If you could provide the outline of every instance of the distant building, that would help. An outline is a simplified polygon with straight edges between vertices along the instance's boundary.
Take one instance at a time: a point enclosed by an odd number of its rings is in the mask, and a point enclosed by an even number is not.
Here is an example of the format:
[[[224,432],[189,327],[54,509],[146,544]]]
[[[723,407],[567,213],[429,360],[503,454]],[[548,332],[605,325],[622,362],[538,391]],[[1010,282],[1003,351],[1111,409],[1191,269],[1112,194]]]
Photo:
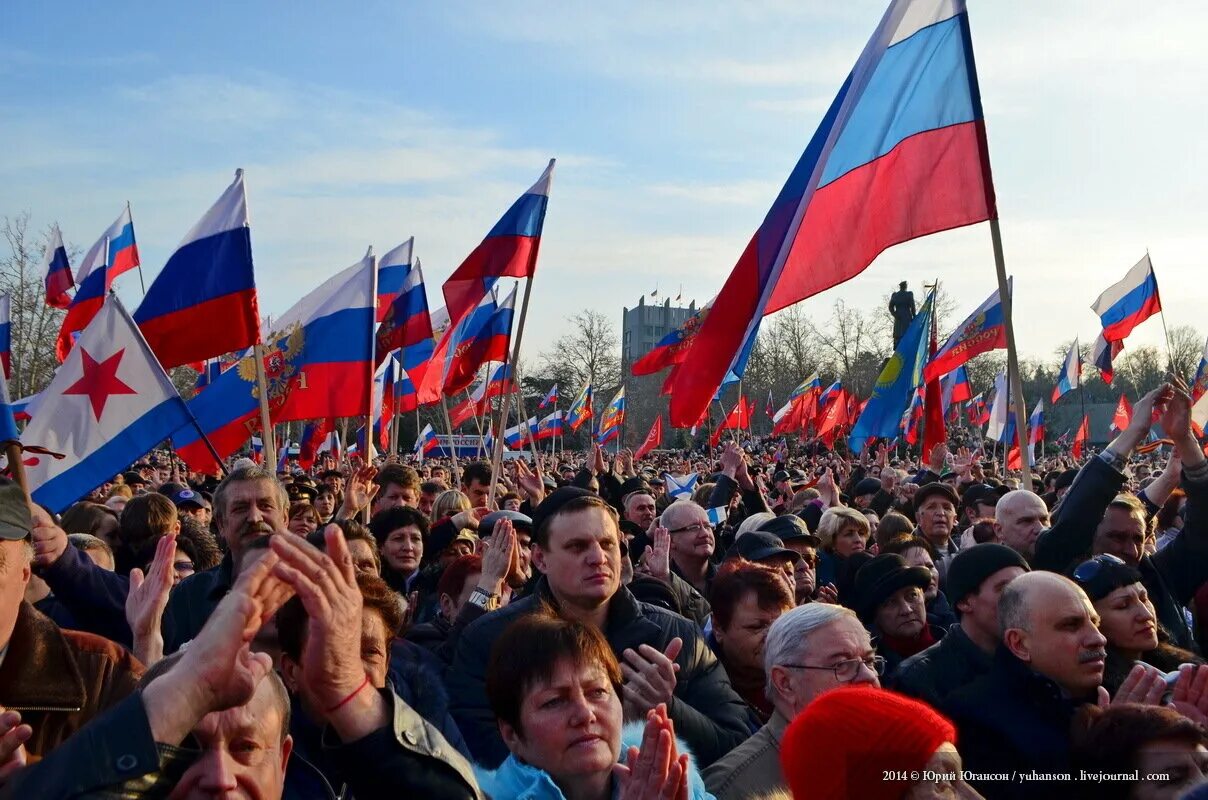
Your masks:
[[[622,362],[629,364],[645,355],[666,335],[677,328],[696,312],[695,300],[687,307],[673,307],[669,298],[661,305],[656,304],[646,305],[644,294],[636,307],[623,309],[622,337]]]

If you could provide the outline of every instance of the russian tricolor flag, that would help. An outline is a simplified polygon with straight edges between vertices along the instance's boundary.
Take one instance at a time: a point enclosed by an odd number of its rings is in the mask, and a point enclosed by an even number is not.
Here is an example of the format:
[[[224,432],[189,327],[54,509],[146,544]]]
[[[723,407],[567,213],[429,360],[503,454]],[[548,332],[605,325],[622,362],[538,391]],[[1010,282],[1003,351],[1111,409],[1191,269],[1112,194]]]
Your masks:
[[[305,470],[310,470],[314,464],[321,444],[334,429],[334,420],[327,418],[307,423],[303,431],[299,448],[298,465]]]
[[[537,441],[553,438],[560,435],[564,435],[564,412],[560,410],[555,410],[554,412],[541,419],[537,426],[533,439]]]
[[[422,456],[426,454],[438,446],[438,441],[437,436],[431,424],[427,424],[418,435],[415,445],[414,452]]]
[[[375,320],[379,323],[383,321],[391,305],[401,292],[405,280],[411,270],[414,240],[413,236],[407,241],[385,254],[379,261],[378,271],[377,316]]]
[[[237,170],[235,180],[186,236],[148,289],[134,317],[163,366],[168,368],[243,349],[259,342],[259,317],[243,171]]]
[[[128,203],[126,208],[111,228],[109,235],[107,263],[108,267],[107,274],[109,285],[123,273],[136,268],[140,265],[139,254],[135,237],[130,208]]]
[[[1038,400],[1036,405],[1028,421],[1029,431],[1029,443],[1031,451],[1031,459],[1030,464],[1034,465],[1036,457],[1036,445],[1043,442],[1045,436],[1044,413],[1043,400]]]
[[[477,247],[453,273],[442,288],[450,320],[456,322],[472,312],[501,277],[531,278],[535,272],[537,255],[550,191],[555,160],[551,159],[547,167],[537,182],[513,204]]]
[[[497,305],[493,292],[488,292],[476,308],[466,315],[444,336],[434,352],[430,366],[426,371],[418,390],[420,404],[438,400],[442,394],[450,395],[469,387],[481,365],[489,361],[502,361],[507,359],[514,311],[516,289],[514,285],[506,299]]]
[[[105,297],[107,284],[106,275],[107,267],[103,260],[91,256],[91,249],[81,265],[80,271],[77,276],[77,288],[65,315],[56,342],[56,356],[60,362],[65,361],[74,343],[75,334],[87,327],[102,307]]]
[[[1078,337],[1075,338],[1065,359],[1056,384],[1051,394],[1051,402],[1055,404],[1065,394],[1080,386],[1082,367]]]
[[[1007,344],[1004,310],[997,290],[956,328],[946,342],[934,355],[923,370],[923,381],[929,382],[942,375],[950,373],[976,356],[992,350],[1005,348]],[[1008,278],[1008,295],[1013,291],[1013,278]]]
[[[943,407],[945,414],[952,403],[965,402],[973,397],[971,386],[965,366],[961,366],[944,377],[942,387]]]
[[[335,275],[305,297],[273,323],[278,334],[267,334],[266,375],[270,377],[269,398],[272,422],[351,416],[362,417],[368,412],[374,296],[373,290],[374,260],[370,252],[361,261]],[[234,367],[223,372],[216,381],[189,402],[189,407],[223,458],[239,449],[255,427],[259,403],[253,392],[256,385],[254,355],[248,354]],[[182,458],[197,471],[209,471],[217,467],[203,442],[190,431],[184,431],[175,443]]]
[[[521,422],[514,426],[506,429],[504,435],[505,444],[510,448],[515,448],[532,438],[538,425],[538,421],[536,417],[531,417],[525,422]]]
[[[1102,336],[1109,341],[1122,342],[1136,326],[1161,310],[1161,303],[1156,280],[1149,255],[1147,253],[1126,275],[1121,281],[1108,288],[1096,299],[1091,308],[1100,317],[1103,328]]]
[[[538,409],[542,409],[552,404],[552,405],[556,406],[558,401],[558,386],[556,383],[547,393],[539,404]]]
[[[684,321],[680,326],[663,337],[650,352],[635,362],[631,368],[631,373],[636,376],[656,373],[667,367],[680,363],[700,328],[701,323],[708,313],[713,301],[711,300],[697,312]]]
[[[59,228],[56,223],[52,228],[43,259],[45,275],[44,281],[45,291],[45,301],[47,305],[56,308],[65,309],[70,305],[71,299],[68,293],[74,283],[68,258]]]
[[[1113,379],[1114,373],[1113,362],[1115,358],[1124,349],[1122,340],[1107,340],[1102,331],[1096,339],[1093,350],[1092,359],[1104,382],[1110,384]]]
[[[417,259],[411,264],[411,239],[383,256],[381,263],[387,266],[379,267],[379,303],[383,302],[382,281],[398,282],[398,288],[388,306],[378,308],[378,320],[381,324],[377,334],[377,351],[379,355],[400,348],[416,348],[415,354],[404,361],[404,367],[410,372],[430,356],[434,346],[432,326],[421,267]]]
[[[620,435],[620,428],[624,421],[626,408],[625,387],[622,386],[602,413],[598,438],[599,444],[605,444]]]
[[[1197,401],[1208,389],[1208,343],[1207,341],[1196,372],[1194,381],[1191,388],[1193,402]]]
[[[401,414],[416,410],[418,406],[416,389],[406,369],[400,366],[398,377],[394,384],[394,391],[397,411]]]
[[[696,421],[760,318],[856,276],[886,247],[921,236],[997,217],[965,3],[961,0],[893,0],[768,213],[743,252],[683,362],[671,402],[672,425],[686,427]]]

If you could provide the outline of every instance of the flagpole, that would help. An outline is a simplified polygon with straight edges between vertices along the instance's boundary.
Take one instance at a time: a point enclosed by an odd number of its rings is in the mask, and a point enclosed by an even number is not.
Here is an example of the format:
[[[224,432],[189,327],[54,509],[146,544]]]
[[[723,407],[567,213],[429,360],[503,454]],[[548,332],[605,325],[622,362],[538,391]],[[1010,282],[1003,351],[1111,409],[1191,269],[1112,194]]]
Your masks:
[[[374,402],[373,397],[375,384],[376,362],[376,333],[375,329],[377,312],[378,282],[378,261],[371,244],[366,255],[371,260],[370,279],[370,296],[373,301],[370,323],[368,327],[370,356],[368,366],[366,433],[366,444],[364,458],[366,466],[372,465],[371,454],[374,450],[372,423]],[[383,396],[382,401],[383,407],[385,402],[385,383],[383,379]],[[383,417],[382,424],[386,423]]]
[[[19,485],[25,496],[27,501],[31,502],[23,460],[23,451],[19,441],[7,441],[5,448],[9,469],[15,482]]]
[[[1174,375],[1175,369],[1173,359],[1173,352],[1165,318],[1164,309],[1161,305],[1160,298],[1160,291],[1158,291],[1159,311],[1163,328],[1165,342],[1167,347],[1169,372]],[[1150,265],[1151,272],[1154,276],[1155,287],[1157,288],[1156,273],[1153,273],[1151,258],[1147,247],[1146,252],[1146,257]]]
[[[264,367],[264,362],[266,355],[263,343],[256,343],[253,348],[253,353],[259,397],[259,409],[262,437],[262,446],[266,461],[270,453],[274,458],[276,453],[274,430],[271,422],[267,384]]]
[[[1000,302],[1003,308],[1005,329],[1007,340],[1008,370],[1008,382],[1013,385],[1011,398],[1015,404],[1016,436],[1021,455],[1027,445],[1027,420],[1014,333],[1012,301],[1008,287],[999,219],[995,217],[989,220]],[[1026,459],[1021,458],[1021,487],[1030,489],[1032,484],[1029,464]]]
[[[479,442],[478,457],[481,458],[484,454],[486,449],[485,445],[484,434],[479,415],[476,412],[473,417],[478,433]],[[473,402],[468,387],[464,392],[467,401]],[[484,387],[484,396],[486,393],[486,389],[490,381],[489,371],[485,379],[487,383]],[[489,408],[489,399],[488,401],[488,410]]]
[[[517,325],[511,358],[508,362],[511,366],[512,379],[515,385],[517,402],[521,421],[526,424],[527,418],[522,395],[518,368],[521,344],[530,301],[533,277],[526,278],[519,319]],[[501,432],[494,443],[491,461],[492,476],[488,504],[488,508],[493,506],[497,495],[504,442],[502,432],[506,430],[507,415],[507,403],[501,403],[498,430]],[[540,242],[539,238],[534,245],[530,263],[535,263]]]
[[[460,470],[455,445],[453,441],[453,432],[448,408],[447,399],[442,390],[441,397],[441,405],[448,435],[448,447],[451,458],[453,471],[452,482],[454,488],[460,483]]]
[[[136,265],[138,271],[140,282],[140,286],[143,296],[146,297],[146,292],[143,274],[141,267],[141,258],[140,263]],[[127,215],[131,222],[132,229],[133,229],[132,222],[132,215],[130,201],[127,201]],[[108,259],[108,242],[106,248],[106,256]]]

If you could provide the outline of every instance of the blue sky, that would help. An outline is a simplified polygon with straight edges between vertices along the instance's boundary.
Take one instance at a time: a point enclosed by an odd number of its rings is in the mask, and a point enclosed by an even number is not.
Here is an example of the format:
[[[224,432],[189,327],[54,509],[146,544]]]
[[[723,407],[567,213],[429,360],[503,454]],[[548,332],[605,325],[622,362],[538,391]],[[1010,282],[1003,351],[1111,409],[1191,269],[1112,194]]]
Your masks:
[[[148,279],[240,167],[246,168],[262,311],[276,315],[330,274],[356,261],[370,243],[381,253],[414,234],[435,308],[441,282],[554,156],[558,160],[524,351],[532,355],[558,335],[565,313],[590,306],[613,317],[654,287],[703,302],[719,289],[885,7],[881,1],[742,3],[208,3],[9,3],[0,14],[0,215],[28,210],[39,227],[57,219],[67,240],[86,249],[129,199]],[[1208,295],[1202,271],[1208,198],[1202,129],[1208,68],[1201,54],[1208,11],[1190,1],[1154,4],[1143,11],[1128,2],[982,2],[970,9],[1009,269],[1015,274],[1018,339],[1023,353],[1049,357],[1057,343],[1098,330],[1089,303],[1150,249],[1171,324],[1199,323]],[[806,309],[824,318],[835,297],[869,308],[901,280],[941,279],[965,312],[978,305],[995,285],[986,224],[894,247],[857,279],[806,302]],[[1156,319],[1137,331],[1129,344],[1160,341]],[[138,281],[130,275],[120,291],[136,303]]]

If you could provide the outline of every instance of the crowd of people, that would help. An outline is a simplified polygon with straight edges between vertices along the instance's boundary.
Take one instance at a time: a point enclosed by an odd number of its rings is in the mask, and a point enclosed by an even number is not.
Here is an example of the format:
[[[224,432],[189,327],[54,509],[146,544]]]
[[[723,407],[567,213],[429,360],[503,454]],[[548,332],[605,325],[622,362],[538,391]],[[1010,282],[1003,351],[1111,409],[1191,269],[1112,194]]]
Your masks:
[[[389,458],[355,464],[325,454],[312,469],[276,471],[240,458],[222,479],[187,473],[169,451],[158,451],[57,516],[30,502],[18,483],[0,485],[0,797],[521,798],[536,800],[807,798],[1208,798],[1208,465],[1191,421],[1188,388],[1175,378],[1138,400],[1130,426],[1079,465],[1063,454],[1041,462],[1030,486],[980,451],[942,445],[915,459],[881,445],[855,457],[784,439],[726,443],[718,452],[657,451],[638,463],[628,451],[540,454],[492,464]],[[1174,445],[1137,455],[1156,421]]]

